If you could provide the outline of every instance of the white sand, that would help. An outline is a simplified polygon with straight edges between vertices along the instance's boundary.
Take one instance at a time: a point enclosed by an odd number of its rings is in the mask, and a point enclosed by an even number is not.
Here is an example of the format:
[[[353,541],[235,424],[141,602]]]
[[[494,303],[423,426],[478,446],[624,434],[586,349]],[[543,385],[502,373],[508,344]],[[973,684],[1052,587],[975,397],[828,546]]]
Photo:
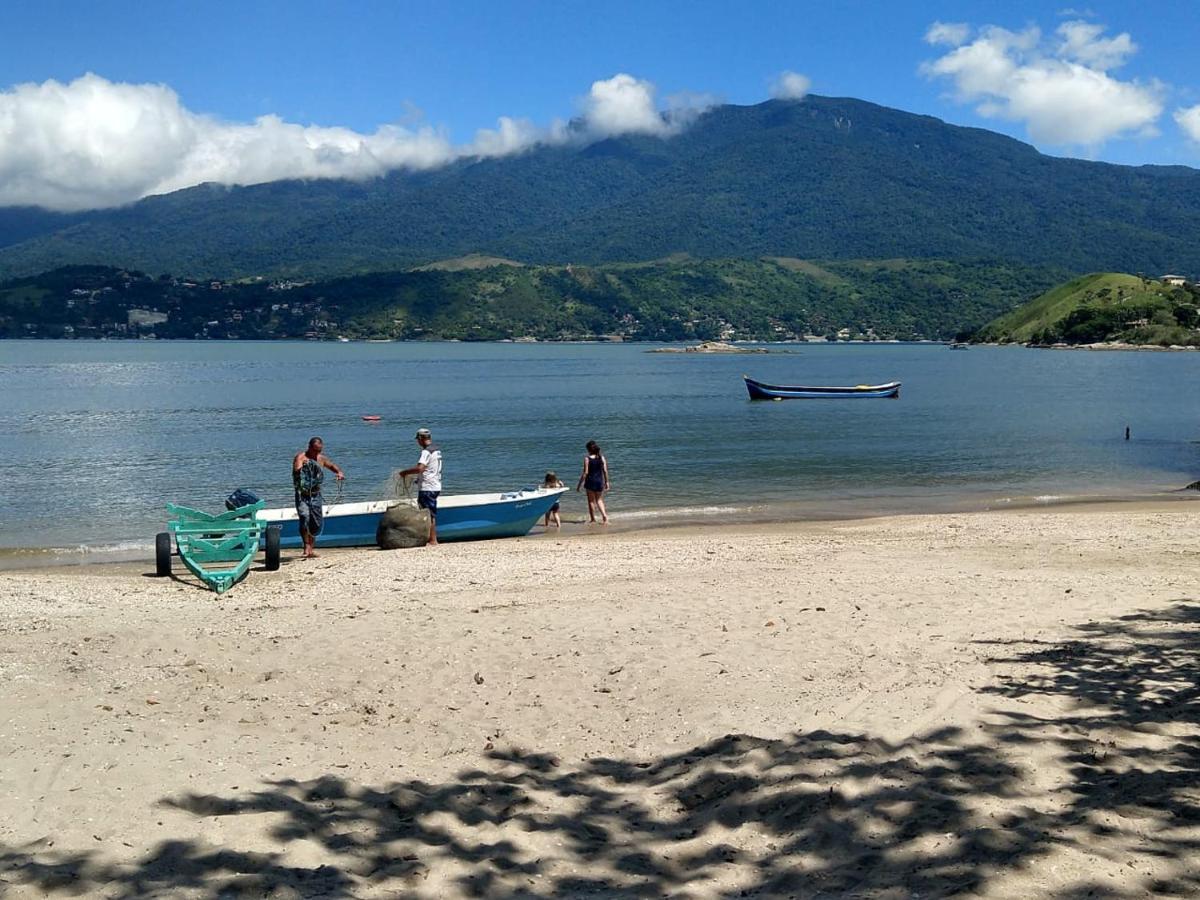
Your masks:
[[[333,896],[871,896],[1136,896],[1200,891],[1200,773],[1197,561],[1198,506],[1175,505],[1030,511],[446,545],[435,550],[338,552],[251,577],[221,599],[190,581],[145,578],[136,567],[0,574],[0,894]]]

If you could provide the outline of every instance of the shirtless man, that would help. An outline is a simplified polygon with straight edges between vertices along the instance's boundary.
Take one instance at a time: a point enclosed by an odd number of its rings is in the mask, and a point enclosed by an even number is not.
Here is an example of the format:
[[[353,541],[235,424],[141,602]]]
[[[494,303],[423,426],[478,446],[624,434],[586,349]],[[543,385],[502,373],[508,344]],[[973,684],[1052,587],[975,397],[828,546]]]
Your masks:
[[[303,558],[314,558],[318,556],[314,548],[316,539],[323,527],[323,501],[321,490],[324,477],[323,468],[333,471],[339,481],[344,480],[344,473],[334,462],[323,454],[323,440],[319,437],[312,437],[309,442],[306,450],[299,452],[293,459],[292,472],[295,491],[295,504],[299,521],[299,528],[303,543]]]

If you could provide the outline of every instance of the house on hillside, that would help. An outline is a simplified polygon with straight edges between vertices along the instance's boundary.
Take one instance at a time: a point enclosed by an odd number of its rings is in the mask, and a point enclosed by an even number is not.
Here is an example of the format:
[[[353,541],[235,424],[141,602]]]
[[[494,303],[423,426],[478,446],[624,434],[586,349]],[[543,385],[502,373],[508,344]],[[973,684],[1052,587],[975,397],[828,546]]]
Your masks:
[[[151,326],[164,323],[168,321],[168,314],[153,310],[141,308],[129,308],[127,311],[127,324],[134,326]]]
[[[1172,286],[1185,286],[1187,283],[1187,279],[1182,276],[1169,274],[1161,276],[1160,280],[1166,284]]]

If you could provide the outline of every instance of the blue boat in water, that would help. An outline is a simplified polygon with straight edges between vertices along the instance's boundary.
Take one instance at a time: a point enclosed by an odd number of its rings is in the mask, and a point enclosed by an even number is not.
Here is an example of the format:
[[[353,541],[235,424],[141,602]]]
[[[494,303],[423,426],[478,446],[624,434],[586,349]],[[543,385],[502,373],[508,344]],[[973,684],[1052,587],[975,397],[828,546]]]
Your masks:
[[[875,385],[859,385],[851,387],[825,386],[786,386],[766,384],[747,377],[743,375],[751,400],[815,399],[888,398],[898,398],[901,384],[897,382]]]
[[[460,541],[525,536],[568,489],[546,489],[536,488],[503,493],[441,496],[438,505],[437,537],[439,541]],[[410,500],[379,501],[333,504],[324,507],[325,521],[319,544],[328,547],[374,546],[379,519],[387,509],[400,503],[416,504]],[[280,526],[280,547],[297,549],[302,545],[295,508],[278,508],[259,511],[256,517],[265,524]]]

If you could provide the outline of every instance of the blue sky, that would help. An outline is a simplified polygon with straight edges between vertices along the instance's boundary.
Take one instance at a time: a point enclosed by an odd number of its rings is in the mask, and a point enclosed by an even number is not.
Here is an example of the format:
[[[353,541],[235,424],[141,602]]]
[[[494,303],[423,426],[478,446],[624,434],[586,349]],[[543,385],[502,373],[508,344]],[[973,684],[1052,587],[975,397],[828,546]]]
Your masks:
[[[290,125],[336,127],[367,135],[392,122],[410,130],[430,128],[449,145],[464,145],[503,116],[525,119],[540,129],[586,111],[592,84],[626,72],[655,94],[657,104],[683,91],[741,105],[765,100],[778,73],[791,70],[810,80],[812,93],[854,97],[1013,135],[1052,153],[1121,162],[1200,164],[1200,140],[1189,139],[1175,112],[1200,106],[1200,26],[1193,2],[1051,4],[958,2],[891,3],[557,2],[336,3],[326,2],[201,3],[51,2],[7,5],[0,26],[0,107],[19,84],[70,83],[90,71],[108,85],[166,85],[186,113],[230,123],[249,123],[270,114]],[[1048,55],[1064,66],[1060,28],[1071,21],[1096,27],[1083,60],[1091,66],[1106,51],[1096,89],[1115,91],[1112,101],[1057,128],[1056,84],[1037,68]],[[1024,93],[1010,96],[1003,86],[964,91],[980,73],[964,55],[935,73],[928,65],[979,39],[988,24],[1007,30],[983,49],[1007,54]],[[38,145],[62,144],[61,121],[75,116],[68,100],[39,119],[41,95],[25,92],[29,122],[53,120]],[[0,177],[35,158],[34,144],[0,132]],[[967,25],[954,42],[931,44],[924,38],[934,22]],[[105,198],[143,189],[117,178]],[[167,173],[152,185],[174,187],[182,175]],[[1041,29],[1039,49],[1031,49],[1030,27]],[[0,201],[41,196],[33,188]],[[1116,120],[1093,130],[1112,106]],[[108,158],[98,161],[97,173],[107,174]],[[89,116],[112,107],[92,104]],[[1125,44],[1103,44],[1126,33]]]

